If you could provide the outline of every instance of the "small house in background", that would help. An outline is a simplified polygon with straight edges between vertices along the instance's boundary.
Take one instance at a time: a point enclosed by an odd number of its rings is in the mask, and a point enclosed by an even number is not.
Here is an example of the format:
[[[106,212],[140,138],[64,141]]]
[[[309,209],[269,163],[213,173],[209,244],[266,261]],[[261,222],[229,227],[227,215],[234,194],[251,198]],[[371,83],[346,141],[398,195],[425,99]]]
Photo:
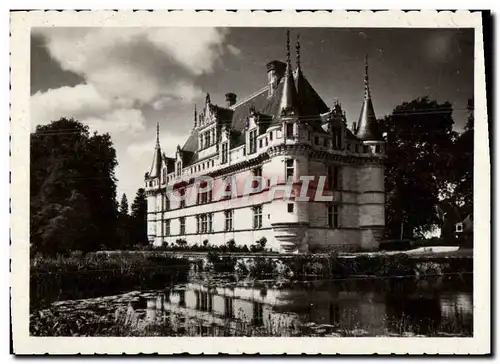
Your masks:
[[[465,217],[461,214],[458,207],[447,201],[441,201],[436,207],[437,215],[441,222],[441,240],[443,240],[447,243],[454,241],[456,241],[458,245],[465,247],[473,247],[473,214],[470,214]]]

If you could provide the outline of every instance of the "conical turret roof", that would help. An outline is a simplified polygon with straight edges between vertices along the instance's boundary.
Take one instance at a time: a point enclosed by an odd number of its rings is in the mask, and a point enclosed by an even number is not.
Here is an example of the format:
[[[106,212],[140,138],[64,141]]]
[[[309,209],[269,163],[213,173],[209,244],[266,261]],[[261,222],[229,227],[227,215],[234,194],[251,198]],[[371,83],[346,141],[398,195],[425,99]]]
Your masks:
[[[159,139],[159,123],[157,123],[156,140],[155,151],[153,161],[149,175],[149,176],[153,178],[155,177],[159,177],[161,173],[162,161],[162,154]]]
[[[358,123],[358,127],[356,133],[356,137],[364,141],[378,141],[383,140],[379,128],[378,122],[375,114],[369,86],[368,68],[368,64],[367,57],[365,57],[365,89],[363,102],[359,119]]]
[[[297,92],[291,67],[290,54],[290,34],[287,30],[287,55],[286,68],[284,80],[283,88],[281,96],[280,105],[278,109],[278,116],[293,116],[298,115]]]

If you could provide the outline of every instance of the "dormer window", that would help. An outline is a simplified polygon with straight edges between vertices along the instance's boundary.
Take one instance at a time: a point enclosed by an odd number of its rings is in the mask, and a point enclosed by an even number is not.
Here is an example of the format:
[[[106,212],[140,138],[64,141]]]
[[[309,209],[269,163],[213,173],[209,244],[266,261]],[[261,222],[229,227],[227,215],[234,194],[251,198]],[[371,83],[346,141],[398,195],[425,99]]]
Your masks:
[[[337,150],[341,149],[341,133],[340,129],[334,129],[333,132],[333,149]]]
[[[288,139],[292,139],[293,137],[293,124],[289,123],[287,123],[286,126],[286,138]]]
[[[249,147],[250,149],[249,154],[252,154],[256,152],[257,148],[257,130],[255,129],[249,132]]]
[[[176,173],[177,177],[181,176],[182,172],[182,164],[179,160],[179,162],[177,162],[177,168]]]
[[[222,144],[222,164],[224,164],[228,162],[228,143],[226,142]]]

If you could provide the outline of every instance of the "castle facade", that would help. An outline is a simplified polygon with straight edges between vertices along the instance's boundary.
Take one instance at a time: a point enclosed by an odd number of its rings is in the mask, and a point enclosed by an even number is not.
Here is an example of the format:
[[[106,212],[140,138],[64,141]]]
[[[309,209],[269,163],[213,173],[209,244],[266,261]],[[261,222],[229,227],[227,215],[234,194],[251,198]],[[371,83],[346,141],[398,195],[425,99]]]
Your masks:
[[[289,36],[287,36],[286,61],[272,61],[267,64],[267,85],[240,101],[234,93],[227,93],[224,107],[213,104],[208,93],[202,109],[194,112],[193,129],[183,146],[178,146],[174,156],[168,157],[162,151],[158,137],[152,167],[144,177],[148,204],[148,236],[151,244],[159,246],[166,242],[171,244],[182,238],[190,245],[201,245],[206,239],[212,245],[221,245],[232,239],[239,245],[249,246],[264,236],[267,240],[266,247],[282,252],[361,251],[376,250],[382,235],[385,221],[384,212],[385,195],[384,180],[385,143],[379,130],[370,92],[367,61],[365,65],[364,95],[359,119],[349,129],[345,113],[337,101],[330,108],[317,93],[306,78],[300,63],[300,46],[297,42],[297,58],[295,70],[291,65]],[[255,183],[259,179],[258,186],[251,185],[250,191],[242,186]],[[205,181],[201,176],[210,178],[210,189]],[[228,191],[223,196],[216,191]]]

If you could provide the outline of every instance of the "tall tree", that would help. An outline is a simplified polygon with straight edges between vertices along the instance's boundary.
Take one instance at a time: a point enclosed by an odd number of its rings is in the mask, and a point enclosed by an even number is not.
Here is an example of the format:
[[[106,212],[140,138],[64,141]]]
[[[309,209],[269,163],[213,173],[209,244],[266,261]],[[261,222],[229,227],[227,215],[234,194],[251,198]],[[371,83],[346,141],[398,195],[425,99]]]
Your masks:
[[[446,190],[448,182],[452,177],[452,159],[456,134],[452,129],[454,122],[452,116],[452,106],[448,102],[440,103],[431,100],[427,97],[422,97],[409,102],[405,102],[395,108],[391,115],[385,117],[381,122],[381,127],[386,136],[387,145],[386,182],[387,199],[386,204],[386,237],[393,238],[418,236],[430,230],[438,222],[435,212],[435,206],[439,200],[440,193]]]
[[[455,173],[454,178],[454,203],[459,207],[462,214],[464,217],[473,213],[473,182],[474,160],[474,104],[472,99],[470,99],[467,106],[468,116],[467,122],[464,129],[465,130],[458,138],[455,144],[453,169]]]
[[[99,249],[104,246],[113,246],[117,240],[115,230],[117,215],[115,168],[117,164],[115,151],[109,135],[89,134],[88,127],[75,120],[63,118],[48,125],[37,126],[36,131],[31,134],[30,173],[30,223],[31,246],[34,252],[52,253],[74,249],[87,251]]]
[[[128,215],[129,211],[129,209],[127,197],[125,193],[124,192],[121,199],[119,213],[122,215]]]
[[[131,235],[134,244],[144,245],[148,244],[147,231],[147,203],[145,190],[143,188],[139,188],[131,207],[131,217],[132,221],[131,224],[132,230]]]
[[[125,194],[123,194],[120,202],[118,220],[117,232],[119,243],[117,247],[122,250],[131,248],[132,244],[131,232],[132,230],[131,222],[131,218],[129,215],[129,209],[128,202],[127,198]]]

